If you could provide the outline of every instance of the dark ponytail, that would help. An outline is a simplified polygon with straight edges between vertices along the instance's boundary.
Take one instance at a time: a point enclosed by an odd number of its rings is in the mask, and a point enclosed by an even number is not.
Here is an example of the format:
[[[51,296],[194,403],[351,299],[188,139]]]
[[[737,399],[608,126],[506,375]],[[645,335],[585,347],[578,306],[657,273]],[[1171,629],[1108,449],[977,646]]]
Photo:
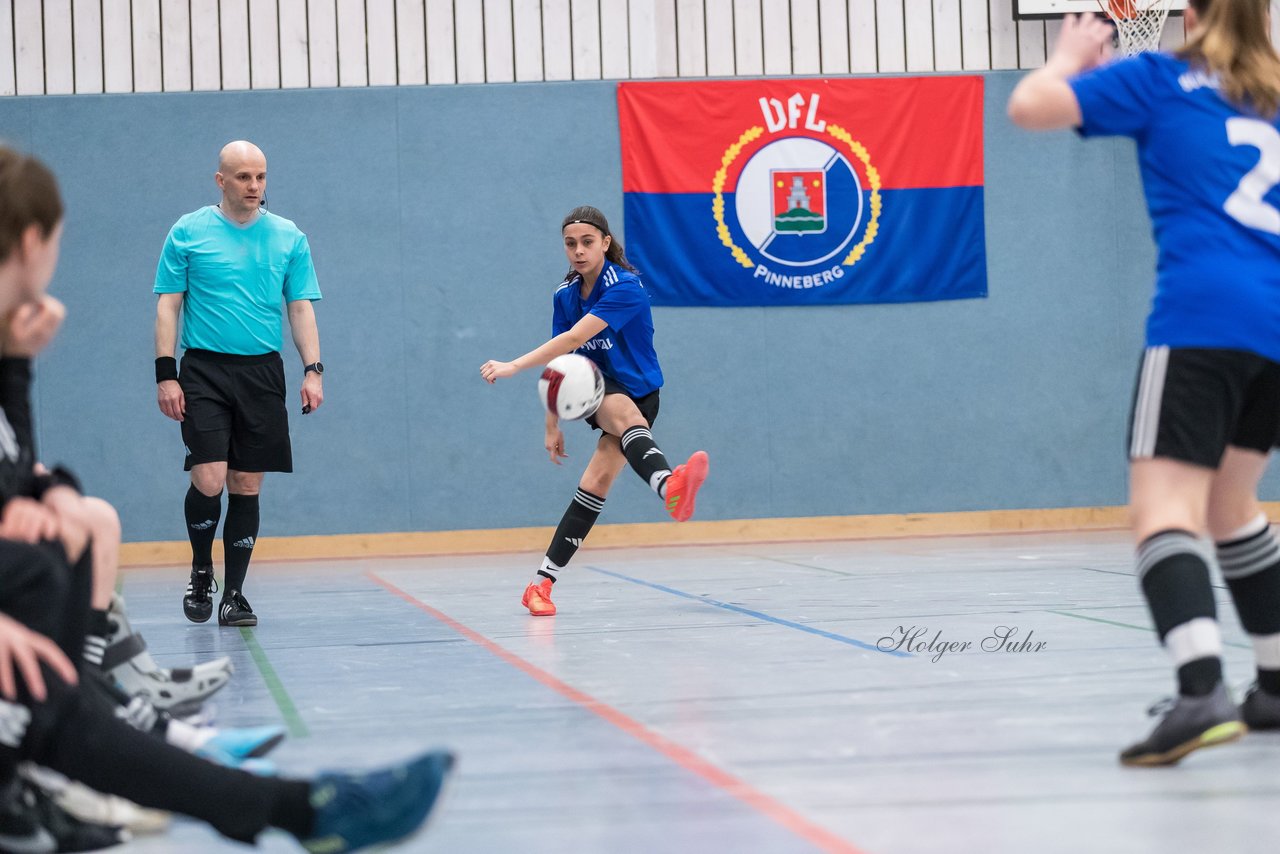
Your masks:
[[[638,271],[627,261],[623,247],[619,239],[611,233],[607,219],[601,211],[594,207],[585,205],[574,208],[564,219],[562,223],[562,230],[570,224],[579,223],[591,225],[599,230],[603,236],[611,237],[611,242],[605,254],[608,261],[633,273]],[[572,270],[569,275],[573,275]]]

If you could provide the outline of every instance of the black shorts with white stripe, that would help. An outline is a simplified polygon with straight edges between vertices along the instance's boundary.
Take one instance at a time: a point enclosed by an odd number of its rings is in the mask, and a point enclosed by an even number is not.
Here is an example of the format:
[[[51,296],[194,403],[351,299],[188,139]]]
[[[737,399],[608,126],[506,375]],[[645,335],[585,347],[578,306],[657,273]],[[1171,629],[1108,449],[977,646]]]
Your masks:
[[[1216,469],[1228,445],[1266,453],[1280,443],[1280,364],[1255,354],[1236,350],[1158,346],[1145,349],[1134,394],[1129,433],[1129,459],[1168,458]]]

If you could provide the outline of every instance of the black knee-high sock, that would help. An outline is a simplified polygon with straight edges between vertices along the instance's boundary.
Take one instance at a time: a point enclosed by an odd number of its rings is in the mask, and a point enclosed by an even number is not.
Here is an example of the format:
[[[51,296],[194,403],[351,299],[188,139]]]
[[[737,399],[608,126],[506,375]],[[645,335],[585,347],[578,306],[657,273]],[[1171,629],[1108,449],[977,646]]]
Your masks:
[[[259,495],[229,494],[226,519],[223,532],[225,568],[224,586],[226,590],[242,590],[259,529]]]
[[[621,438],[622,450],[632,468],[659,496],[664,497],[666,481],[672,471],[663,453],[657,446],[648,427],[642,426],[634,426],[625,430]]]
[[[564,568],[582,544],[602,511],[605,499],[579,488],[573,500],[565,512],[548,548],[543,564],[536,575],[556,581],[560,569]]]
[[[1257,679],[1260,689],[1274,695],[1280,695],[1280,544],[1264,516],[1260,516],[1234,538],[1217,544],[1217,552],[1220,568],[1230,591],[1242,624],[1253,643],[1257,665]]]
[[[1138,577],[1161,642],[1172,657],[1177,670],[1180,694],[1201,697],[1211,692],[1222,680],[1221,641],[1209,571],[1210,552],[1206,544],[1189,532],[1181,530],[1166,530],[1153,535],[1142,542],[1137,551]]]
[[[194,566],[212,566],[212,546],[216,535],[217,525],[222,512],[221,493],[214,496],[206,496],[192,485],[187,492],[184,506],[188,533],[192,548]]]

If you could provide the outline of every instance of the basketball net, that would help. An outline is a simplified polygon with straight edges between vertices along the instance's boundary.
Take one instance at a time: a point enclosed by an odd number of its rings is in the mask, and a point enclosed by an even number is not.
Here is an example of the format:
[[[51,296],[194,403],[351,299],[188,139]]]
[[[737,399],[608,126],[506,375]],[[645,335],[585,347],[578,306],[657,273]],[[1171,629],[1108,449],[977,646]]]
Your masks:
[[[1171,0],[1098,0],[1099,4],[1115,25],[1119,41],[1120,53],[1124,56],[1132,56],[1143,52],[1158,50],[1163,29],[1171,6]]]

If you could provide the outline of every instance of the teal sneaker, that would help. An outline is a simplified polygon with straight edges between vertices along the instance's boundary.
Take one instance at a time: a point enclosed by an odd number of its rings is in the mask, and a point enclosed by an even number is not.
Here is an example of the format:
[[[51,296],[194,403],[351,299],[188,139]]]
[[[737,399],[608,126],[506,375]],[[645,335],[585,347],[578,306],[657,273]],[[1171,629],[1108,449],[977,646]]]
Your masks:
[[[287,731],[277,726],[261,726],[259,727],[220,729],[193,752],[198,756],[228,767],[242,767],[247,760],[262,758],[284,740]]]
[[[455,763],[452,753],[437,751],[426,753],[411,761],[382,770],[361,774],[323,774],[312,782],[310,802],[315,812],[313,835],[300,841],[311,854],[341,854],[374,845],[393,843],[409,837],[421,827],[437,802],[445,782]]]

